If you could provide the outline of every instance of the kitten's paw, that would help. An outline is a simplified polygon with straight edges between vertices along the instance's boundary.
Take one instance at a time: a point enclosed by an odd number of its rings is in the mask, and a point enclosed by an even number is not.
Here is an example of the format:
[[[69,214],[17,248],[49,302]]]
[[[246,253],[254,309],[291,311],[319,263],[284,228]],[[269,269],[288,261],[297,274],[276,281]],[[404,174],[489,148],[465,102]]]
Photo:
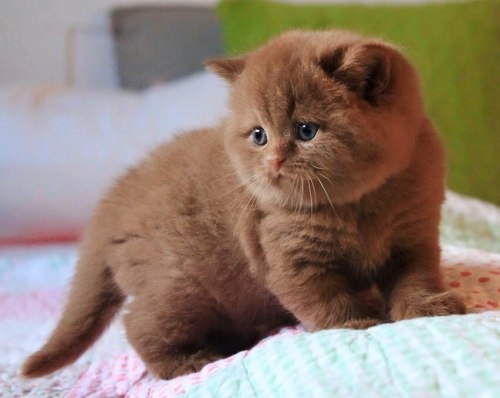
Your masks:
[[[148,365],[149,370],[158,378],[168,380],[176,377],[193,373],[200,371],[204,366],[212,362],[214,362],[223,358],[223,356],[208,350],[203,350],[195,353],[182,359],[167,358],[163,361]]]
[[[366,329],[380,324],[384,322],[383,321],[379,319],[369,318],[367,319],[356,319],[348,321],[338,326],[338,328],[353,329]]]
[[[391,319],[397,321],[397,320],[410,319],[419,317],[436,316],[441,316],[466,313],[466,308],[461,299],[451,292],[447,291],[442,293],[409,297],[399,303],[394,304],[391,310]]]
[[[223,358],[222,356],[214,353],[207,353],[202,351],[196,354],[195,354],[188,359],[178,367],[175,370],[172,374],[172,378],[200,371],[203,367],[210,363],[214,362]]]

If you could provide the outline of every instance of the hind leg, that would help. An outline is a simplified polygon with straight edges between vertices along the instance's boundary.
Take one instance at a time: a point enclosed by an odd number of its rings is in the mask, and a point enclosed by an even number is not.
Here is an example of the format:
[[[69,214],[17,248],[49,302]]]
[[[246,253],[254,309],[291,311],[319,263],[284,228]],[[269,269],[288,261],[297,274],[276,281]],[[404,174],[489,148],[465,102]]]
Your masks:
[[[220,315],[217,314],[215,304],[204,291],[191,286],[180,286],[176,284],[175,289],[173,286],[139,296],[128,306],[129,312],[125,317],[125,323],[128,339],[145,363],[148,369],[156,376],[163,379],[168,379],[178,376],[198,371],[205,365],[223,357],[206,343],[206,337],[214,327],[221,322]]]

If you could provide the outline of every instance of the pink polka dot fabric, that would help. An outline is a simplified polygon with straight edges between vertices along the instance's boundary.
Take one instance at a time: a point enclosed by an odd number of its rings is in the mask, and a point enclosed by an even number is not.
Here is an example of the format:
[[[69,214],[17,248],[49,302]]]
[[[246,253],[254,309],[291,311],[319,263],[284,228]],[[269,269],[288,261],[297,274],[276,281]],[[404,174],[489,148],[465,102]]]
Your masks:
[[[442,257],[443,268],[443,275],[446,287],[456,292],[463,298],[470,312],[481,312],[487,310],[495,310],[499,308],[500,302],[500,254],[482,252],[471,249],[465,249],[457,247],[446,247]]]

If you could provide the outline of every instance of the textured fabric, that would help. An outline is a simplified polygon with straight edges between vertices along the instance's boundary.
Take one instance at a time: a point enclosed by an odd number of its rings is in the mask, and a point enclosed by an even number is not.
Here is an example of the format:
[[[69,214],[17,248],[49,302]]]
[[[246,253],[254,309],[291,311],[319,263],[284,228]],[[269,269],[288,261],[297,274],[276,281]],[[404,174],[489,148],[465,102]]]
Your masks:
[[[498,159],[498,150],[500,143],[498,116],[500,112],[500,101],[498,101],[500,44],[498,29],[499,1],[445,1],[405,4],[372,4],[366,5],[358,4],[283,4],[286,2],[254,0],[222,0],[219,7],[227,50],[232,53],[251,50],[275,35],[289,29],[347,29],[389,40],[399,45],[415,64],[421,76],[425,102],[431,118],[439,128],[448,148],[448,182],[451,189],[500,204],[500,163]]]
[[[479,315],[425,318],[374,327],[364,331],[332,330],[309,334],[296,329],[284,329],[277,335],[267,338],[251,350],[207,366],[198,374],[178,378],[172,381],[159,381],[146,374],[144,368],[135,353],[126,353],[90,368],[70,391],[69,397],[83,397],[90,392],[96,396],[161,397],[177,396],[230,398],[235,397],[313,397],[431,396],[452,397],[494,396],[500,386],[497,359],[500,349],[500,313],[489,312]]]
[[[480,392],[479,396],[490,397],[499,386],[500,370],[496,360],[500,351],[500,312],[496,311],[500,302],[500,254],[491,253],[446,245],[443,251],[443,272],[447,286],[463,296],[471,314],[466,316],[423,318],[375,327],[365,331],[333,330],[307,334],[300,328],[286,328],[262,341],[254,348],[206,366],[201,372],[167,381],[156,380],[147,371],[126,340],[120,318],[116,321],[92,349],[74,364],[50,376],[32,381],[24,381],[17,375],[22,359],[40,346],[53,327],[67,293],[67,287],[77,255],[75,245],[0,248],[0,393],[0,397],[158,397],[251,397],[358,396],[440,396],[444,397],[475,396],[472,392]]]
[[[488,314],[420,319],[375,327],[366,331],[332,330],[312,334],[304,333],[294,336],[286,335],[270,339],[252,351],[235,366],[225,369],[204,385],[198,385],[189,391],[188,396],[199,397],[316,397],[429,396],[455,397],[462,396],[493,396],[499,392],[498,355],[500,351],[499,314]]]
[[[60,245],[0,247],[0,397],[182,397],[321,397],[325,396],[350,397],[495,397],[500,395],[500,367],[497,359],[500,354],[500,251],[498,247],[498,229],[500,225],[500,211],[497,207],[449,192],[441,228],[443,245],[442,270],[446,286],[464,298],[470,315],[464,316],[424,318],[378,326],[365,331],[333,330],[307,334],[300,328],[286,328],[260,342],[256,347],[208,365],[198,373],[166,381],[153,379],[126,340],[120,316],[97,343],[75,363],[54,374],[32,381],[23,380],[18,374],[21,361],[43,343],[53,328],[67,294],[67,289],[77,257],[76,245]],[[490,251],[475,250],[469,246],[481,247]]]
[[[481,249],[487,251],[500,253],[500,208],[494,205],[472,198],[461,195],[451,191],[447,191],[446,200],[442,208],[442,217],[440,227],[440,239],[442,244],[455,245]]]

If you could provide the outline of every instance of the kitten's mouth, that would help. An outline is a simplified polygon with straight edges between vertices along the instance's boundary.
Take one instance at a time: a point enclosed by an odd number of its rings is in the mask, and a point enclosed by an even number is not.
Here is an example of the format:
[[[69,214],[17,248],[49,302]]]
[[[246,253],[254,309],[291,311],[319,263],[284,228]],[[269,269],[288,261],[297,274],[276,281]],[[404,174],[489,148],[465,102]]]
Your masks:
[[[269,178],[272,185],[277,186],[281,184],[285,179],[285,177],[281,171],[275,174],[270,174]]]

